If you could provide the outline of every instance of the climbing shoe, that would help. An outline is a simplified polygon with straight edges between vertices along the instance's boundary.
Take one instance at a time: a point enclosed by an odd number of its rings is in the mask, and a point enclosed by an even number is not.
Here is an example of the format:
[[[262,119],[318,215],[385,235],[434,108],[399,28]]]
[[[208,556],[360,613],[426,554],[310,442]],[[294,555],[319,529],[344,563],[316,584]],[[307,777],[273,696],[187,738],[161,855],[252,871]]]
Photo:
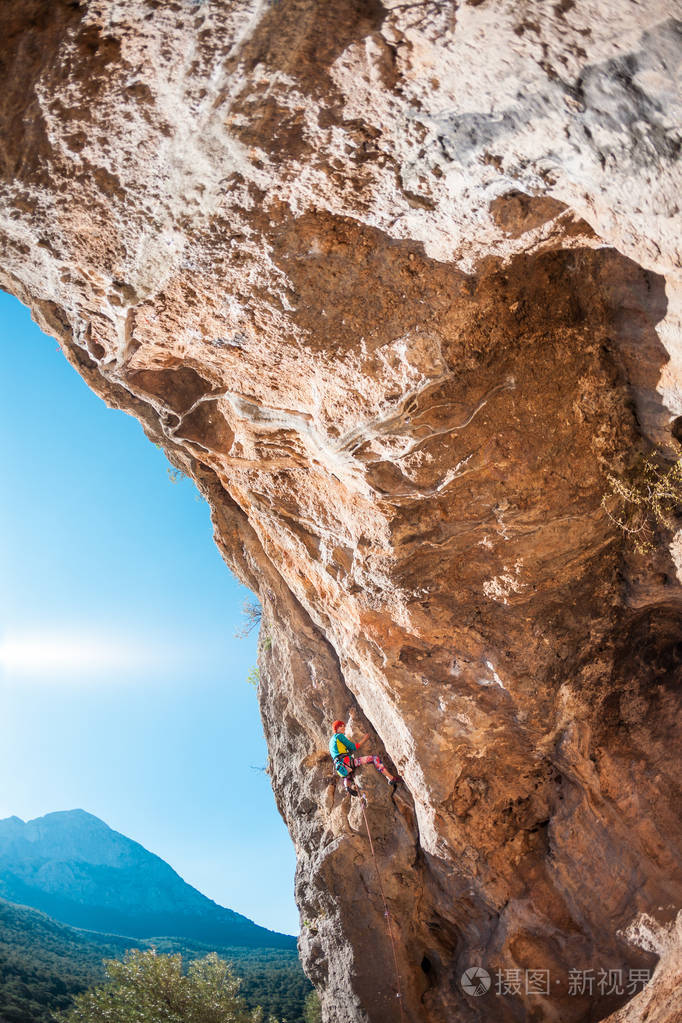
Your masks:
[[[399,775],[394,778],[389,782],[389,786],[395,791],[399,784],[402,784],[402,779]]]
[[[358,797],[360,794],[356,787],[350,786],[346,788],[346,792],[352,797]]]

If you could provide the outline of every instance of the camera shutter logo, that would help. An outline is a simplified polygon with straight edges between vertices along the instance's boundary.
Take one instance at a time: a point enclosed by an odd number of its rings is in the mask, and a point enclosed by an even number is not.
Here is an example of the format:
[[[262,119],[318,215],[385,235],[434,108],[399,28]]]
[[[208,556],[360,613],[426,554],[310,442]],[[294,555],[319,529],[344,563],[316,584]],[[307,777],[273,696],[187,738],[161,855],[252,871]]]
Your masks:
[[[461,980],[462,989],[469,995],[476,997],[485,994],[489,989],[491,985],[491,978],[489,973],[484,968],[477,966],[468,968],[462,975]]]

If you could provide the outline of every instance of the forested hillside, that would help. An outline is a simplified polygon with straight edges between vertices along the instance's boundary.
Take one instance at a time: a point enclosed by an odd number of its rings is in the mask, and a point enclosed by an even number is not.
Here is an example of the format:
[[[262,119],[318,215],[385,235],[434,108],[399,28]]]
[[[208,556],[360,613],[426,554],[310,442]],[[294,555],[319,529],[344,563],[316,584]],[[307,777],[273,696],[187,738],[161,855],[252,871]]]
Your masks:
[[[52,1013],[68,1007],[74,995],[102,979],[103,975],[102,961],[106,958],[120,958],[128,948],[156,948],[161,952],[181,952],[188,960],[205,955],[214,948],[210,946],[164,938],[141,940],[83,931],[58,923],[39,911],[15,905],[0,898],[0,1020],[4,1023],[51,1023]],[[271,1013],[286,1023],[300,1023],[303,1019],[303,1003],[311,988],[303,973],[296,952],[287,950],[242,948],[215,948],[221,955],[232,962],[236,973],[243,978],[242,992],[250,1008],[261,1004],[267,1017]]]

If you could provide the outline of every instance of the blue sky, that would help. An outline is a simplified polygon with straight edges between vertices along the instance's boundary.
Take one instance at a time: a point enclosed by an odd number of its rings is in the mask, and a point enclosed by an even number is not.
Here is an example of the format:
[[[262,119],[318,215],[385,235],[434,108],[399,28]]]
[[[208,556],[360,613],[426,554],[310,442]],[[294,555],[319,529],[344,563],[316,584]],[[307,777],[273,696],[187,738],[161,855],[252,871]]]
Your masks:
[[[190,481],[170,482],[166,457],[144,435],[137,421],[108,407],[89,390],[61,353],[55,340],[42,335],[20,302],[0,292],[0,395],[2,500],[0,516],[0,815],[30,819],[51,811],[82,807],[167,860],[186,880],[217,901],[269,927],[296,934],[299,922],[293,899],[294,851],[262,768],[267,756],[254,689],[244,681],[255,659],[256,636],[235,640],[244,600],[252,595],[229,572],[213,543],[208,508]]]

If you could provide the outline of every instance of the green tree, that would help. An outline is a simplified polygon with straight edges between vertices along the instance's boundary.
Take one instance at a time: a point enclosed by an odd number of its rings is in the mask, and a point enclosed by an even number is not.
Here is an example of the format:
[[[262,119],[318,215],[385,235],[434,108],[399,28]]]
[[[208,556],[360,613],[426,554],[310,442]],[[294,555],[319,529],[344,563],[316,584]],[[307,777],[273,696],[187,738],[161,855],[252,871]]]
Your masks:
[[[105,964],[108,982],[77,996],[72,1009],[56,1018],[62,1023],[197,1023],[261,1023],[262,1009],[249,1011],[238,992],[240,981],[234,975],[229,964],[214,953],[192,962],[187,972],[183,973],[182,955],[158,955],[155,951],[130,950],[122,961],[110,960]]]
[[[321,1006],[319,997],[316,991],[312,990],[305,1000],[304,1009],[304,1017],[305,1023],[321,1023]]]

